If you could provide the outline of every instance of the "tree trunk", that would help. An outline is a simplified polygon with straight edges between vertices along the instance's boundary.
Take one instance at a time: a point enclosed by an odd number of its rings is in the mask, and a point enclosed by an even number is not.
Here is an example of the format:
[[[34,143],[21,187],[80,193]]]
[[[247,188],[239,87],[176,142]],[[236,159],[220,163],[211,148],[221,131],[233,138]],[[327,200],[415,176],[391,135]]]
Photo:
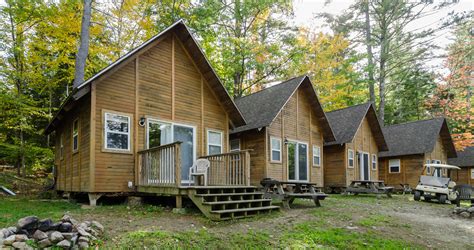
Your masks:
[[[238,48],[240,48],[240,44],[234,44],[234,61],[233,65],[235,70],[233,80],[234,98],[242,96],[242,82],[243,73],[241,69],[236,65],[240,65],[241,55],[242,57],[242,51]],[[235,0],[234,7],[234,20],[235,18],[234,27],[236,40],[239,41],[241,40],[239,39],[242,35],[242,26],[241,5],[240,0]]]
[[[83,13],[81,26],[80,43],[75,63],[75,75],[73,85],[74,88],[76,88],[84,81],[86,60],[88,55],[89,45],[89,31],[91,15],[91,8],[92,0],[84,0]]]
[[[379,74],[379,79],[378,77],[379,83],[379,118],[383,125],[385,120],[384,114],[385,116],[385,95],[386,73],[386,64],[388,56],[389,42],[387,35],[388,33],[388,25],[389,25],[386,21],[385,16],[387,12],[385,9],[382,14],[380,25],[381,30],[380,41],[380,51]]]
[[[374,71],[373,57],[372,46],[371,41],[372,43],[371,32],[370,18],[369,11],[369,0],[365,0],[365,10],[364,8],[365,16],[365,22],[366,44],[367,53],[368,65],[368,81],[370,98],[370,102],[374,103],[375,105],[375,92],[374,83],[375,85],[374,76]]]

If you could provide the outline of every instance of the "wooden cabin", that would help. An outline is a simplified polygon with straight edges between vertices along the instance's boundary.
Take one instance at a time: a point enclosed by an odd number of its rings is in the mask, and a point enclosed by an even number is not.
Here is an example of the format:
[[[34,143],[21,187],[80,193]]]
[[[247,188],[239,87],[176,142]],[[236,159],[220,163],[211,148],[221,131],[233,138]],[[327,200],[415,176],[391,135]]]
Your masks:
[[[332,192],[340,192],[349,185],[354,180],[378,180],[378,152],[387,150],[387,145],[383,135],[381,126],[376,114],[374,107],[370,102],[345,108],[326,113],[337,140],[324,143],[324,181],[326,189]]]
[[[247,121],[247,125],[232,130],[230,144],[232,150],[246,149],[250,151],[251,160],[250,165],[251,181],[252,185],[258,185],[263,178],[271,178],[281,181],[302,181],[315,183],[319,186],[323,186],[323,141],[334,141],[334,136],[310,79],[306,76],[300,76],[235,100],[238,107]]]
[[[229,130],[246,124],[245,120],[217,76],[197,43],[184,23],[179,21],[116,61],[74,89],[74,93],[68,98],[47,129],[47,133],[56,132],[55,158],[56,172],[56,189],[60,191],[88,193],[92,205],[101,195],[116,194],[133,194],[174,195],[179,208],[182,196],[189,196],[204,213],[213,219],[232,218],[273,208],[267,200],[255,204],[253,200],[225,205],[218,203],[205,206],[202,202],[218,199],[208,193],[228,193],[252,193],[254,189],[249,186],[249,155],[247,151],[229,151]],[[208,173],[209,187],[200,189],[189,178],[189,170],[197,158],[208,158],[211,163]],[[259,199],[250,195],[240,199]]]
[[[433,118],[435,119],[424,120],[388,126],[383,128],[384,135],[388,145],[389,151],[379,153],[380,170],[379,177],[387,184],[393,186],[398,189],[403,187],[400,185],[407,184],[413,188],[417,185],[425,163],[441,163],[446,164],[448,157],[456,157],[456,153],[446,120],[443,118]],[[437,173],[438,175],[447,176],[448,172]],[[427,169],[429,173],[435,170]]]
[[[461,170],[450,170],[449,177],[458,184],[468,184],[474,187],[474,146],[463,148],[465,149],[461,151],[457,151],[457,157],[453,158],[448,158],[448,164],[457,166],[461,168]]]

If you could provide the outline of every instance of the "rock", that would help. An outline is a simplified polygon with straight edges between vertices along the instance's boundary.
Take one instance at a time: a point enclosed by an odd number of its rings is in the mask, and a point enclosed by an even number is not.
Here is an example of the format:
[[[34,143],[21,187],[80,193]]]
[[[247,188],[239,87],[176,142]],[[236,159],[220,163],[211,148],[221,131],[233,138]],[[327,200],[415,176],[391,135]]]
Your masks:
[[[63,223],[58,223],[60,222],[51,224],[49,230],[56,231],[60,228],[58,227]]]
[[[40,220],[38,223],[38,230],[40,230],[44,232],[49,231],[47,230],[51,230],[51,226],[54,224],[52,220],[50,219],[43,219],[45,220]],[[56,230],[55,228],[54,230]]]
[[[57,248],[58,247],[67,249],[71,247],[71,243],[67,240],[63,240],[56,244]]]
[[[37,241],[42,241],[40,240],[47,239],[48,237],[48,235],[42,231],[40,230],[36,230],[32,237]]]
[[[71,240],[74,235],[74,233],[66,232],[68,233],[62,233],[62,234],[64,238],[64,239]]]
[[[104,226],[100,223],[96,221],[92,221],[91,226],[96,229],[98,229],[100,233],[103,233],[104,231]]]
[[[25,229],[21,229],[16,231],[18,232],[15,234],[29,235],[30,233]]]
[[[64,214],[62,218],[61,219],[62,222],[71,222],[71,216],[67,214]]]
[[[44,248],[48,247],[52,245],[51,241],[47,238],[45,239],[44,239],[40,241],[37,242],[39,248]]]
[[[88,237],[87,237],[82,236],[78,238],[78,242],[80,243],[83,242],[89,243],[89,241],[90,241]]]
[[[454,209],[454,213],[459,214],[464,211],[465,211],[465,209],[461,207],[455,207]]]
[[[26,242],[14,242],[12,245],[13,248],[18,249],[30,249],[32,248],[28,246]]]
[[[32,230],[36,228],[39,220],[36,216],[27,216],[29,217],[25,217],[19,220],[17,224],[17,228],[20,229]]]
[[[85,221],[82,223],[86,224],[87,227],[91,226],[92,223],[89,221]]]
[[[3,229],[1,229],[0,232],[0,239],[4,239],[10,236],[11,234],[9,230],[5,228]]]
[[[77,243],[78,239],[79,236],[76,234],[74,234],[72,238],[70,240],[73,245],[75,245]]]
[[[29,239],[28,236],[27,236],[23,234],[19,234],[15,235],[15,241],[18,242],[23,242],[28,240]]]
[[[89,244],[86,242],[79,242],[78,245],[79,249],[88,249],[89,248]]]
[[[49,238],[50,239],[52,243],[56,243],[61,241],[65,239],[64,238],[62,234],[59,232],[55,231],[53,232],[52,232]]]
[[[59,226],[58,231],[63,232],[71,232],[73,227],[71,226],[73,225],[69,222],[65,222],[63,223]]]
[[[90,237],[92,235],[88,233],[84,228],[78,227],[77,229],[78,233],[82,236]]]
[[[461,216],[465,218],[470,218],[471,214],[469,212],[465,211],[463,212],[461,212],[460,215]]]
[[[7,227],[9,228],[5,228],[12,234],[9,235],[13,234],[16,234],[18,231],[19,230],[15,227]]]
[[[472,213],[474,213],[474,206],[469,208],[468,207],[467,212]]]
[[[15,241],[16,237],[16,235],[12,235],[3,240],[3,245],[7,246],[11,246]]]
[[[95,230],[91,228],[90,230],[90,234],[97,237],[98,236],[100,235],[99,231]]]

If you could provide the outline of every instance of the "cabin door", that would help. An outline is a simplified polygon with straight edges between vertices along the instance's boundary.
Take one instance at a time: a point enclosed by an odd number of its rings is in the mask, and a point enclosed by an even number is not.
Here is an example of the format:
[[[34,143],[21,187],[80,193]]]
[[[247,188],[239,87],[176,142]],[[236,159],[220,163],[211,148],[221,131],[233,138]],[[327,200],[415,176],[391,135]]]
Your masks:
[[[370,180],[370,172],[369,165],[370,167],[369,158],[369,154],[364,152],[361,152],[360,155],[360,160],[359,164],[360,170],[360,174],[361,180]]]
[[[290,141],[287,145],[288,159],[288,180],[293,181],[308,181],[308,144]]]

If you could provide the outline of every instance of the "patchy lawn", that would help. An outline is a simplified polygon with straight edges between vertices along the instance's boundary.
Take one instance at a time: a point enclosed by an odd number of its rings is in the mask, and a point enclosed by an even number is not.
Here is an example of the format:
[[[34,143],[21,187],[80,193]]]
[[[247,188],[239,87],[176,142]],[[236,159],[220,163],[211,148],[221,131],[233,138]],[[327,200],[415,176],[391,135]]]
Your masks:
[[[301,201],[295,202],[294,209],[242,220],[219,222],[211,222],[194,209],[187,209],[185,213],[173,213],[169,208],[153,205],[146,205],[131,208],[125,205],[105,205],[94,208],[89,208],[64,201],[37,200],[29,201],[25,199],[0,198],[0,227],[13,225],[19,218],[29,215],[59,219],[66,211],[79,220],[98,220],[106,226],[107,233],[104,243],[106,247],[148,248],[201,248],[224,249],[242,248],[247,249],[286,248],[297,248],[382,249],[426,248],[474,249],[473,241],[474,235],[474,221],[451,216],[452,205],[440,205],[435,203],[417,202],[413,201],[411,196],[396,196],[392,199],[367,196],[350,196],[332,195],[323,202],[323,207],[315,208],[311,202]]]

